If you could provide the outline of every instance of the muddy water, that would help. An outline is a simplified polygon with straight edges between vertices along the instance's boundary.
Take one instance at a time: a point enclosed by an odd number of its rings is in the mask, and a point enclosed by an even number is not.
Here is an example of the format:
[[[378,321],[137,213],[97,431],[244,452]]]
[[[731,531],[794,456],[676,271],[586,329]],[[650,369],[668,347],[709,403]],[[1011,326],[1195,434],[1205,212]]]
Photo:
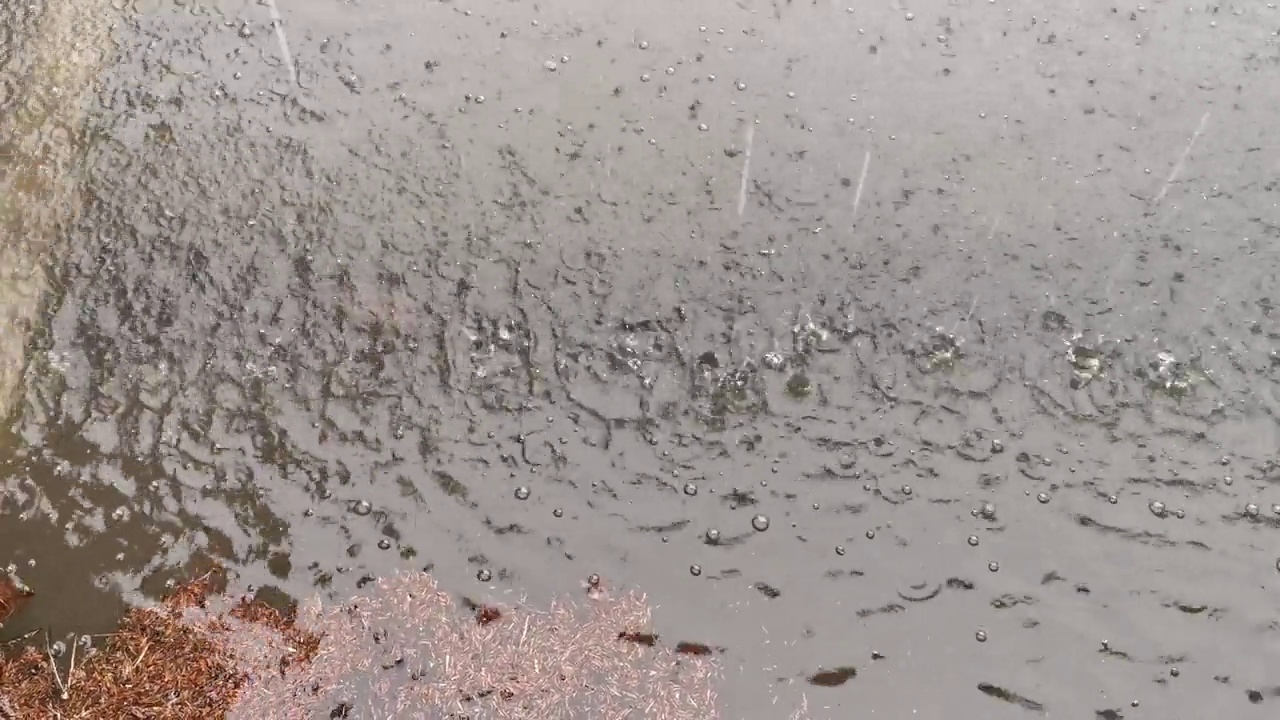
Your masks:
[[[339,596],[394,569],[430,567],[444,587],[471,598],[542,603],[593,573],[649,592],[662,636],[723,646],[725,717],[779,718],[804,701],[813,717],[1199,717],[1221,708],[1235,718],[1272,717],[1280,703],[1276,606],[1280,497],[1276,413],[1280,148],[1269,130],[1280,108],[1280,12],[1263,2],[1237,5],[940,2],[530,3],[149,2],[119,6],[112,53],[88,102],[84,170],[70,175],[80,205],[59,230],[53,287],[27,353],[4,464],[3,552],[42,598],[3,631],[103,632],[124,603],[146,601],[196,563],[216,558],[237,569],[240,586]],[[22,72],[5,70],[6,116]],[[9,16],[5,47],[26,26]]]

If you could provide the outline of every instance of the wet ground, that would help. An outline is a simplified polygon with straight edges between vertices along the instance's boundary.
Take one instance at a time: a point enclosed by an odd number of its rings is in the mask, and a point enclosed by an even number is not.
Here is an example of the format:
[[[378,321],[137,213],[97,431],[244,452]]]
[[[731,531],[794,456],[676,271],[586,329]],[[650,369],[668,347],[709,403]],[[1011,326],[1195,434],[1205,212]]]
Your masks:
[[[662,636],[723,647],[725,718],[781,718],[806,698],[812,717],[1273,717],[1280,705],[1280,432],[1280,209],[1280,11],[1271,3],[919,2],[558,3],[46,0],[0,10],[0,186],[5,190],[5,253],[45,270],[4,280],[7,328],[0,357],[14,400],[0,455],[0,554],[40,595],[3,636],[47,626],[54,635],[108,631],[126,604],[148,601],[196,564],[215,558],[238,570],[238,583],[298,597],[349,594],[370,577],[425,566],[458,595],[541,604],[592,574],[648,592]],[[105,16],[114,26],[102,41],[79,25]]]

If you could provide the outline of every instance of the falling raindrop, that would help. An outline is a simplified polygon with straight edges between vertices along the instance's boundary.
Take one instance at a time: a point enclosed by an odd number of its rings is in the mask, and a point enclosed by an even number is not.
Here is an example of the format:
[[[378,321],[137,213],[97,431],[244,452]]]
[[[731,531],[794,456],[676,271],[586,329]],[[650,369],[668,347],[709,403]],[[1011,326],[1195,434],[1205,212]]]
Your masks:
[[[487,569],[482,569],[477,572],[476,578],[481,582],[490,582],[492,578],[492,573]]]
[[[770,525],[770,520],[765,514],[756,514],[751,521],[752,527],[759,532],[763,532],[769,529]]]
[[[530,497],[530,492],[529,488],[524,486],[520,486],[514,492],[515,499],[523,501],[526,500]]]

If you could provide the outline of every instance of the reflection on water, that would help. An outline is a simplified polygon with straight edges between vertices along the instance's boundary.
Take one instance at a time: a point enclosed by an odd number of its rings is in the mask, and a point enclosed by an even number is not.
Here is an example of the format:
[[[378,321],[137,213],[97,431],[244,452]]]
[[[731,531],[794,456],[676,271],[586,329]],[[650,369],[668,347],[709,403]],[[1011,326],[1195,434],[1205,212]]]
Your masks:
[[[1280,100],[1263,90],[1274,70],[1276,10],[925,2],[894,8],[815,3],[534,5],[279,3],[280,34],[266,6],[247,3],[215,13],[131,12],[116,31],[120,57],[102,73],[78,215],[66,228],[55,306],[37,336],[5,473],[5,552],[42,596],[6,633],[49,623],[58,632],[103,629],[111,620],[49,598],[89,588],[138,602],[207,558],[236,567],[240,584],[343,596],[399,568],[428,567],[454,593],[550,597],[593,571],[649,592],[660,632],[724,647],[726,717],[807,701],[811,716],[886,715],[1021,717],[1029,712],[1135,718],[1230,706],[1233,717],[1259,717],[1273,702],[1268,667],[1276,531],[1274,250],[1276,156],[1266,135]]]

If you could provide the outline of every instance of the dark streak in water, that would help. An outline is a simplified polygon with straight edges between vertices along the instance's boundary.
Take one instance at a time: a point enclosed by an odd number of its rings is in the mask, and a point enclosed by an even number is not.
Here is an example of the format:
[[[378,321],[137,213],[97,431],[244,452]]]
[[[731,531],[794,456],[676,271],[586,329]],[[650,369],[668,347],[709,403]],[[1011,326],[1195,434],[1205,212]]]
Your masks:
[[[1044,713],[1044,706],[1040,703],[1019,694],[989,683],[979,683],[977,687],[983,693],[989,696],[1021,707],[1030,711]]]

